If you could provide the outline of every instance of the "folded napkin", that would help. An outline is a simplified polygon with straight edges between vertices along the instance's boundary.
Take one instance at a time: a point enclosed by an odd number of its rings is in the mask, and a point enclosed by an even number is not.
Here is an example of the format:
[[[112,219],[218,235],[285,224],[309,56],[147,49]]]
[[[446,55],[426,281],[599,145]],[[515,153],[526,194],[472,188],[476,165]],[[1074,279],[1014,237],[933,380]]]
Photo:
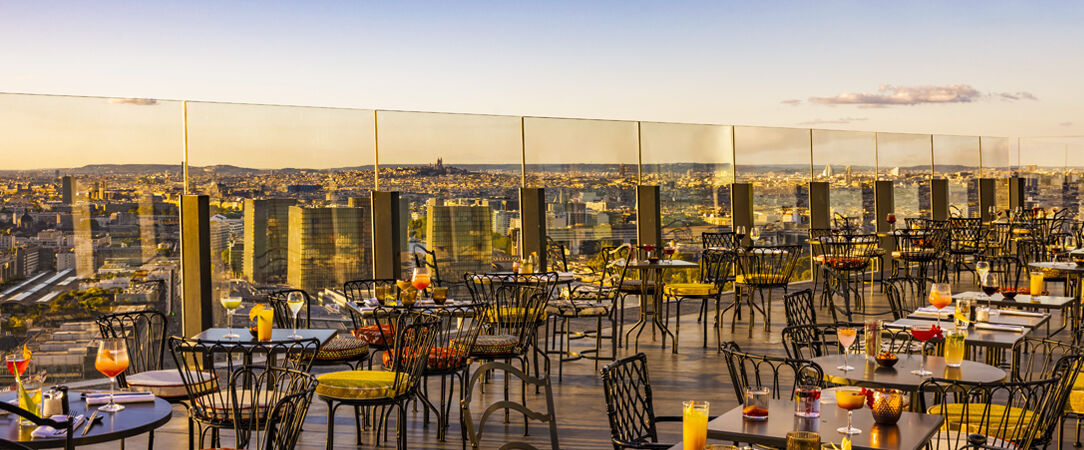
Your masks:
[[[44,439],[62,437],[66,434],[66,429],[59,429],[49,426],[39,426],[31,432],[31,436],[34,438]],[[55,415],[50,417],[50,419],[59,422],[65,422],[69,420],[69,416],[61,414],[62,415]],[[74,418],[73,427],[73,431],[84,419],[84,415],[79,415]]]
[[[936,318],[948,318],[952,316],[952,313],[946,312],[937,312],[931,311],[917,310],[910,315],[915,317]]]
[[[114,394],[114,403],[125,403],[153,402],[156,398],[153,393],[147,392],[119,392]],[[107,391],[106,393],[89,393],[85,394],[86,404],[89,406],[93,405],[106,404],[109,402],[110,395]]]
[[[975,329],[980,329],[994,331],[1002,331],[1011,332],[1022,333],[1026,330],[1023,327],[999,324],[985,323],[975,323],[974,325]]]
[[[1011,310],[999,309],[998,313],[1002,315],[1014,315],[1032,317],[1040,318],[1045,316],[1045,313],[1029,311],[1017,310]]]

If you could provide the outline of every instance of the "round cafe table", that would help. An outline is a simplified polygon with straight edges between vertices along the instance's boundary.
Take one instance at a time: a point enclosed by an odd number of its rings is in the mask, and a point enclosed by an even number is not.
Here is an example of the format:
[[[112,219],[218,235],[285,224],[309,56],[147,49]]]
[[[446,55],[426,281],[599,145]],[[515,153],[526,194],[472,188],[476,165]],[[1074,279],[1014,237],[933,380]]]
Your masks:
[[[910,373],[921,367],[921,355],[898,354],[899,362],[893,368],[884,368],[861,355],[849,355],[848,364],[856,369],[845,372],[837,367],[842,365],[844,360],[843,355],[831,355],[811,359],[822,368],[826,381],[836,384],[876,388],[892,388],[907,391],[914,391],[929,377],[977,383],[990,383],[1002,381],[1006,378],[1005,370],[979,362],[964,360],[959,368],[946,367],[944,358],[937,356],[927,356],[926,369],[933,375],[921,376]]]
[[[116,441],[153,431],[168,422],[172,416],[172,404],[161,398],[156,398],[154,402],[127,403],[124,410],[114,413],[99,413],[102,419],[90,429],[86,435],[82,434],[86,421],[73,431],[73,445],[79,446]],[[21,426],[17,423],[18,417],[12,414],[0,415],[0,439],[16,442],[29,448],[59,448],[65,445],[65,437],[44,439],[31,437],[34,426]],[[73,415],[83,414],[88,420],[99,405],[87,407],[80,394],[71,393],[70,410]],[[148,448],[154,448],[153,434],[150,434]],[[12,395],[0,396],[0,401],[11,400]]]

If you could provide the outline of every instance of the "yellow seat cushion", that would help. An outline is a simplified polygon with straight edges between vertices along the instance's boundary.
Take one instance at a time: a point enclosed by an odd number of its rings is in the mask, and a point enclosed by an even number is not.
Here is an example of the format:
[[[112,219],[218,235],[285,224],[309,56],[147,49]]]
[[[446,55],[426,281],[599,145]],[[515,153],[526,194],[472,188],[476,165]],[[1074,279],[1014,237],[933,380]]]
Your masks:
[[[518,307],[512,307],[504,306],[506,307],[492,308],[486,311],[486,322],[497,322],[499,318],[507,322],[520,322],[524,317],[524,313],[528,312],[528,308]],[[537,320],[542,321],[546,320],[548,316],[543,309]]]
[[[754,273],[750,274],[740,274],[735,277],[735,284],[766,284],[777,283],[782,279],[781,275],[772,273]]]
[[[714,283],[672,283],[664,286],[664,292],[669,295],[676,296],[709,296],[719,294],[719,289]]]
[[[1066,411],[1068,411],[1079,414],[1084,414],[1084,390],[1079,390],[1075,388],[1071,391],[1069,397],[1066,407]]]
[[[406,378],[405,374],[389,371],[365,370],[353,370],[328,373],[317,377],[318,384],[315,391],[316,394],[326,397],[344,399],[370,399],[393,398],[407,391],[408,387],[404,379],[400,380],[398,393],[395,389],[396,376]]]
[[[1017,428],[1029,426],[1035,415],[1032,411],[1011,406],[1006,414],[1005,405],[977,403],[967,404],[967,417],[963,416],[965,403],[951,403],[946,405],[935,405],[927,409],[928,414],[944,415],[946,419],[944,428],[950,430],[960,430],[962,426],[968,426],[969,432],[982,433],[992,437],[1002,438],[1019,437],[1020,433],[1016,431]],[[986,430],[976,429],[983,420],[984,414],[988,414]],[[990,411],[985,411],[988,406]]]

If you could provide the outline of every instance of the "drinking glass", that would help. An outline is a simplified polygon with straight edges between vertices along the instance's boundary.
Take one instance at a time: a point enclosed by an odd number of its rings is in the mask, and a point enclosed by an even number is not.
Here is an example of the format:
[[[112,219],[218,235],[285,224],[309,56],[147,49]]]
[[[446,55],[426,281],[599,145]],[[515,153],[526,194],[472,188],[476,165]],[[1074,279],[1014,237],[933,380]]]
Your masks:
[[[894,213],[890,213],[886,215],[886,222],[889,226],[890,230],[894,231],[895,229],[896,224],[897,220],[896,216]]]
[[[760,227],[752,227],[750,231],[749,236],[754,245],[755,245],[758,240],[760,239],[761,235],[761,231]]]
[[[21,381],[17,386],[18,402],[19,407],[28,411],[39,417],[46,417],[42,415],[43,380],[46,374],[44,371],[34,373],[38,370],[30,370],[22,374]],[[22,425],[34,425],[32,421],[20,417],[18,423]]]
[[[110,380],[110,396],[109,403],[100,407],[98,411],[109,412],[115,412],[123,410],[125,407],[114,402],[114,396],[115,378],[129,367],[129,359],[126,345],[126,341],[122,338],[101,339],[99,346],[95,362],[95,368]]]
[[[704,448],[706,444],[706,437],[709,412],[709,402],[703,401],[690,401],[683,401],[683,450],[700,450]]]
[[[931,305],[938,309],[937,325],[940,327],[940,310],[952,303],[952,295],[950,285],[947,283],[934,283],[932,285],[928,300]]]
[[[1045,274],[1040,271],[1034,271],[1030,273],[1030,295],[1034,297],[1042,295],[1045,279]]]
[[[820,450],[821,446],[820,441],[821,439],[819,433],[808,431],[791,431],[786,434],[786,450]]]
[[[431,291],[431,296],[435,304],[442,305],[446,302],[447,298],[448,288],[446,287],[434,287]]]
[[[954,314],[955,324],[957,328],[966,328],[971,321],[972,316],[973,304],[972,299],[958,299],[955,303]]]
[[[667,258],[668,259],[672,259],[673,255],[677,252],[677,244],[674,240],[670,240],[667,244],[663,251]]]
[[[421,293],[430,285],[430,277],[428,268],[424,267],[416,267],[413,272],[413,275],[411,281],[412,286]]]
[[[848,355],[850,348],[856,340],[857,334],[856,328],[848,327],[838,329],[837,334],[837,338],[840,344],[843,348],[844,364],[836,368],[845,371],[855,370],[853,366],[848,365]]]
[[[820,406],[821,388],[814,386],[807,387],[799,387],[795,389],[795,408],[794,415],[801,417],[814,418],[820,416]]]
[[[770,389],[766,387],[756,386],[747,386],[744,390],[744,404],[742,412],[743,419],[757,421],[767,420],[769,412],[769,404],[771,393]]]
[[[979,278],[980,285],[983,285],[990,270],[990,266],[989,262],[985,261],[977,261],[975,265],[975,271]]]
[[[288,337],[292,339],[300,339],[303,337],[297,333],[298,325],[298,314],[305,302],[304,294],[294,291],[296,292],[290,292],[287,296],[287,305],[291,312],[293,319],[293,333]]]
[[[944,357],[947,367],[959,368],[964,358],[965,350],[965,342],[967,335],[966,329],[958,328],[945,332],[944,353]]]
[[[238,297],[222,297],[220,300],[221,305],[227,310],[227,334],[222,337],[228,339],[235,339],[241,337],[232,331],[232,322],[235,311],[241,306],[242,299]]]
[[[917,370],[914,370],[910,373],[921,376],[927,376],[932,375],[932,372],[926,370],[926,353],[925,342],[932,338],[936,335],[936,330],[933,325],[915,325],[910,328],[910,330],[912,337],[921,342],[921,368]]]
[[[743,246],[743,241],[746,235],[746,230],[745,226],[738,226],[735,230],[735,242],[738,247]]]
[[[859,388],[840,388],[836,393],[837,406],[848,411],[848,421],[847,426],[838,428],[838,432],[849,435],[861,433],[861,430],[853,427],[852,422],[853,410],[861,409],[866,401],[866,396]]]

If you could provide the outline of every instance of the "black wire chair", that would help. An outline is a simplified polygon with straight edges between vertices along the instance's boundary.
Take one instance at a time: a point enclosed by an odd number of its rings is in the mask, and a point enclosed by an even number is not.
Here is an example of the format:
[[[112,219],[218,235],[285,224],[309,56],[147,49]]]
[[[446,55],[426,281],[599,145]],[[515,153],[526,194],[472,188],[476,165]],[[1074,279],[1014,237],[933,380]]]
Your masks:
[[[807,325],[817,324],[817,314],[815,304],[813,291],[809,289],[805,289],[800,291],[788,294],[784,296],[784,306],[786,322],[786,326]]]
[[[756,310],[764,317],[764,329],[769,332],[771,325],[771,294],[774,289],[782,289],[786,296],[789,282],[801,253],[801,245],[782,245],[780,246],[766,246],[737,252],[734,302],[729,305],[720,313],[720,317],[731,309],[735,310],[731,328],[731,333],[735,331],[738,318],[743,302],[749,305],[749,337],[752,337]],[[760,294],[761,304],[757,305],[755,299],[757,294]]]
[[[109,314],[96,319],[102,339],[119,338],[124,338],[128,349],[129,359],[129,367],[126,374],[122,373],[115,378],[121,388],[128,388],[127,378],[139,373],[158,371],[162,371],[165,354],[167,326],[167,318],[162,312],[148,310],[144,311]]]
[[[1017,342],[1012,348],[1010,364],[1010,381],[1026,382],[1039,380],[1060,372],[1059,364],[1066,364],[1061,361],[1068,357],[1081,357],[1082,348],[1072,343],[1066,343],[1051,339],[1027,337]],[[1064,411],[1059,420],[1076,419],[1076,442],[1078,447],[1080,440],[1081,420],[1084,419],[1084,411],[1062,407],[1059,411],[1051,411],[1055,414]],[[1061,388],[1071,390],[1075,387],[1075,381],[1060,380]],[[1065,400],[1060,400],[1063,405],[1068,402],[1068,392]],[[1059,435],[1059,442],[1063,440]]]
[[[912,277],[893,277],[882,280],[882,288],[893,314],[894,319],[904,318],[921,307],[927,304],[927,293],[925,289],[934,283],[932,279],[920,279]]]
[[[513,410],[522,413],[524,417],[542,422],[548,425],[551,448],[556,449],[560,448],[550,379],[548,375],[542,378],[532,377],[525,372],[509,364],[498,362],[489,362],[480,366],[471,377],[464,399],[460,402],[463,425],[472,448],[476,449],[480,447],[486,423],[493,413],[502,410],[506,411]],[[493,371],[499,371],[505,372],[505,378],[514,377],[520,379],[524,385],[534,385],[544,392],[546,410],[541,412],[530,409],[525,401],[521,403],[510,402],[506,399],[491,404],[484,409],[476,424],[471,407],[474,388],[482,380],[489,377]],[[506,442],[500,449],[535,449],[537,448],[525,442]],[[523,431],[527,436],[527,425]]]
[[[382,307],[378,307],[374,317],[392,323],[395,334],[391,347],[386,351],[384,370],[356,370],[327,373],[317,377],[316,395],[327,404],[327,445],[330,449],[334,444],[335,411],[342,406],[354,406],[357,443],[361,446],[361,432],[359,408],[385,407],[376,419],[376,445],[380,446],[381,436],[387,439],[387,420],[392,410],[397,411],[397,449],[407,449],[406,419],[406,403],[415,397],[419,389],[434,341],[440,330],[440,316],[399,308],[381,311]]]
[[[232,374],[246,367],[260,367],[264,368],[281,367],[307,373],[320,346],[320,341],[314,338],[301,340],[241,342],[210,341],[172,337],[168,340],[172,356],[180,373],[188,396],[187,403],[190,422],[189,433],[190,447],[193,442],[194,430],[198,436],[199,448],[204,448],[206,433],[211,431],[212,446],[219,447],[219,430],[234,428],[234,408],[232,387],[229,383]]]
[[[315,376],[300,371],[276,367],[258,367],[246,366],[230,375],[230,391],[233,405],[257,405],[249,408],[234,408],[233,413],[236,447],[269,450],[285,450],[295,448],[299,436],[317,384]]]
[[[312,305],[312,298],[306,291],[297,289],[290,289],[272,292],[268,295],[267,299],[274,309],[274,317],[275,327],[285,329],[306,329],[312,327],[313,321],[311,313]],[[353,369],[358,367],[369,356],[369,343],[364,339],[355,337],[353,333],[343,330],[321,346],[313,361],[314,366],[328,366],[345,365]],[[295,322],[287,302],[288,298],[293,292],[304,297],[304,307],[299,311]],[[341,328],[342,322],[335,322],[332,326],[336,328]],[[354,310],[347,307],[350,312]]]
[[[347,309],[352,325],[352,333],[357,337],[367,342],[371,351],[386,350],[392,345],[395,332],[388,323],[379,323],[372,314],[363,314],[357,309],[347,305]],[[348,301],[357,306],[363,304],[369,300],[374,300],[378,305],[386,299],[377,299],[377,291],[384,291],[385,295],[398,297],[398,290],[395,279],[362,279],[349,281],[344,284],[344,294]],[[368,368],[372,368],[371,360]]]
[[[984,253],[988,241],[987,236],[990,230],[982,224],[982,218],[951,218],[949,232],[951,238],[948,247],[948,255],[954,274],[954,280],[959,283],[959,274],[961,268],[972,270],[970,263]]]
[[[553,272],[568,272],[567,255],[567,251],[565,246],[547,237],[546,240],[546,256],[547,270]]]
[[[615,450],[630,449],[670,449],[673,445],[658,443],[657,423],[680,423],[683,419],[679,416],[656,416],[653,407],[653,397],[645,353],[638,354],[620,359],[603,367],[600,373],[606,404],[612,444]]]
[[[63,448],[67,450],[74,450],[72,423],[71,419],[63,421],[56,421],[49,418],[42,418],[34,413],[7,402],[0,402],[0,410],[12,414],[29,421],[38,426],[48,426],[58,430],[65,430]],[[13,441],[5,439],[0,439],[0,448],[9,449],[25,449],[38,448],[28,446],[18,441]],[[15,424],[16,428],[21,425]]]
[[[852,307],[852,297],[859,313],[865,312],[864,292],[865,274],[870,267],[879,247],[879,238],[875,235],[854,235],[829,238],[821,238],[811,247],[819,247],[823,260],[821,265],[824,276],[824,296],[828,299],[821,304],[827,304],[836,320],[839,314],[845,314],[848,321],[856,312]],[[844,303],[841,308],[835,301],[836,294],[843,298]]]
[[[763,387],[768,388],[773,398],[789,398],[798,386],[812,386],[823,387],[823,371],[817,363],[807,360],[743,353],[736,342],[730,341],[720,346],[725,358],[728,371],[738,403],[744,405],[745,400],[744,391],[746,387]],[[787,379],[792,383],[787,386]]]
[[[713,249],[732,250],[737,248],[739,244],[737,241],[736,236],[734,232],[702,232],[701,237],[702,249]]]
[[[727,284],[730,280],[730,273],[734,259],[733,251],[713,249],[705,249],[701,256],[699,266],[699,275],[696,281],[691,283],[667,283],[664,288],[664,296],[676,302],[675,340],[680,334],[681,304],[687,300],[699,300],[698,323],[703,317],[703,347],[707,349],[708,329],[707,313],[711,302],[714,301],[715,311],[714,325],[717,331],[716,336],[718,340],[719,315],[722,295]],[[666,308],[666,323],[669,323],[670,308]]]
[[[930,267],[940,260],[939,248],[940,242],[939,231],[927,229],[906,229],[904,230],[897,230],[894,234],[896,250],[891,255],[895,261],[894,277],[914,278],[923,281],[929,278]]]

